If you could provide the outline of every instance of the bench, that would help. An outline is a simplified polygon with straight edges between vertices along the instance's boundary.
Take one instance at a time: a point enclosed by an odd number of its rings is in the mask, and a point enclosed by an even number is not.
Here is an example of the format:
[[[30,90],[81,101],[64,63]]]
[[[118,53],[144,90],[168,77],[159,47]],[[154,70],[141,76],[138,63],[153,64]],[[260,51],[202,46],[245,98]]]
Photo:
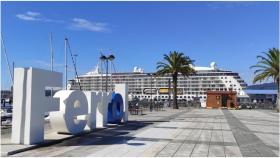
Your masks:
[[[133,115],[138,115],[138,114],[142,115],[143,113],[143,108],[138,106],[130,106],[129,109],[130,114]]]
[[[161,103],[155,103],[154,106],[154,110],[157,111],[162,111],[163,109],[163,104]]]

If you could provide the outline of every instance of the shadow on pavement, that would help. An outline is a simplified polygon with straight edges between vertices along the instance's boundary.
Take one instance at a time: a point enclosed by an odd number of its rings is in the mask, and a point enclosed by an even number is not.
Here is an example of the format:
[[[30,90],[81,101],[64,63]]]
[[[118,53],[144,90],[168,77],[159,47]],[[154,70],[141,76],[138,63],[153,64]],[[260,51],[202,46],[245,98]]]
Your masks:
[[[61,142],[55,145],[56,146],[80,146],[101,145],[107,145],[120,144],[124,144],[136,146],[145,145],[144,143],[134,142],[129,142],[127,141],[137,138],[133,136],[132,132],[136,132],[135,131],[146,127],[155,123],[156,122],[169,122],[167,121],[128,121],[127,123],[118,125],[119,124],[109,124],[105,129],[94,132],[67,140]]]

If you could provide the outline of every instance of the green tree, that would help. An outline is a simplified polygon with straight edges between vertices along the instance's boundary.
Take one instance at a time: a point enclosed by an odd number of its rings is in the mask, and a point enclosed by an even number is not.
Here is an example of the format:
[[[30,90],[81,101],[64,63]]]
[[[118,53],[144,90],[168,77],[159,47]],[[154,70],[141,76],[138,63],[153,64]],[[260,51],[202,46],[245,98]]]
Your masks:
[[[172,76],[173,90],[173,107],[174,109],[178,109],[177,100],[177,85],[178,75],[181,74],[185,77],[187,77],[191,74],[194,74],[195,72],[191,65],[194,61],[189,58],[189,57],[184,55],[184,54],[179,52],[174,51],[169,53],[169,55],[165,54],[164,55],[164,62],[157,62],[157,70],[156,75],[161,76],[159,75],[164,75],[168,74]]]
[[[273,49],[269,49],[268,52],[263,52],[264,55],[262,57],[261,55],[257,56],[258,61],[256,65],[251,66],[250,68],[256,68],[256,70],[254,72],[255,78],[254,76],[253,83],[259,82],[258,81],[262,82],[264,80],[268,80],[266,79],[272,78],[275,83],[277,84],[278,92],[277,98],[278,112],[279,110],[279,49],[275,48],[271,48]]]

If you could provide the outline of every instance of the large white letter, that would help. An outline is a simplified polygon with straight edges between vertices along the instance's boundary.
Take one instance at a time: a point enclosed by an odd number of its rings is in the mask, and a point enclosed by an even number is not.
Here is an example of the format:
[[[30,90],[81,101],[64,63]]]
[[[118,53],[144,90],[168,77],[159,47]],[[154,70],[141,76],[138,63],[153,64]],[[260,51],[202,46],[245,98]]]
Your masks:
[[[101,99],[99,103],[98,101],[96,116],[96,126],[99,127],[105,127],[107,124],[107,117],[108,109],[108,105],[112,98],[112,93],[110,92],[106,93],[108,92],[101,92],[101,97],[100,95]]]
[[[32,68],[16,68],[14,72],[14,88],[13,97],[14,101],[13,106],[12,134],[12,143],[21,144],[33,144],[45,141],[44,140],[44,116],[45,112],[54,111],[58,110],[59,100],[51,97],[45,97],[45,87],[62,87],[62,75],[61,73],[44,70],[40,69]]]
[[[124,122],[128,121],[128,91],[127,84],[115,84],[115,92],[120,94],[122,96],[123,100],[123,109],[124,107],[123,112],[124,112],[123,119]]]
[[[101,92],[87,91],[84,92],[87,98],[88,104],[88,116],[86,129],[90,129],[91,130],[96,128],[96,110],[98,102],[100,102],[102,98],[101,97]]]
[[[76,134],[82,132],[86,125],[87,120],[88,104],[87,99],[85,95],[82,91],[70,90],[61,90],[54,95],[55,98],[60,98],[60,111],[54,112],[50,112],[50,121],[51,125],[56,131],[66,133]]]

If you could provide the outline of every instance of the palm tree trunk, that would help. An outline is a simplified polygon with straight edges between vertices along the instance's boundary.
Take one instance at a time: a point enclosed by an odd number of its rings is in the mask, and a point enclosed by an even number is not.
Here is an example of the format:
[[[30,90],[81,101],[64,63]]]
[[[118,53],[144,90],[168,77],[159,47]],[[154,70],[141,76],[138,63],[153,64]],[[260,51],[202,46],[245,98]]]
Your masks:
[[[173,79],[173,109],[178,109],[177,100],[177,73],[176,73],[172,75]]]
[[[279,106],[280,102],[280,96],[279,83],[279,77],[276,82],[277,86],[278,93],[277,94],[276,104],[277,108],[277,112],[279,112],[280,110],[280,104]]]

